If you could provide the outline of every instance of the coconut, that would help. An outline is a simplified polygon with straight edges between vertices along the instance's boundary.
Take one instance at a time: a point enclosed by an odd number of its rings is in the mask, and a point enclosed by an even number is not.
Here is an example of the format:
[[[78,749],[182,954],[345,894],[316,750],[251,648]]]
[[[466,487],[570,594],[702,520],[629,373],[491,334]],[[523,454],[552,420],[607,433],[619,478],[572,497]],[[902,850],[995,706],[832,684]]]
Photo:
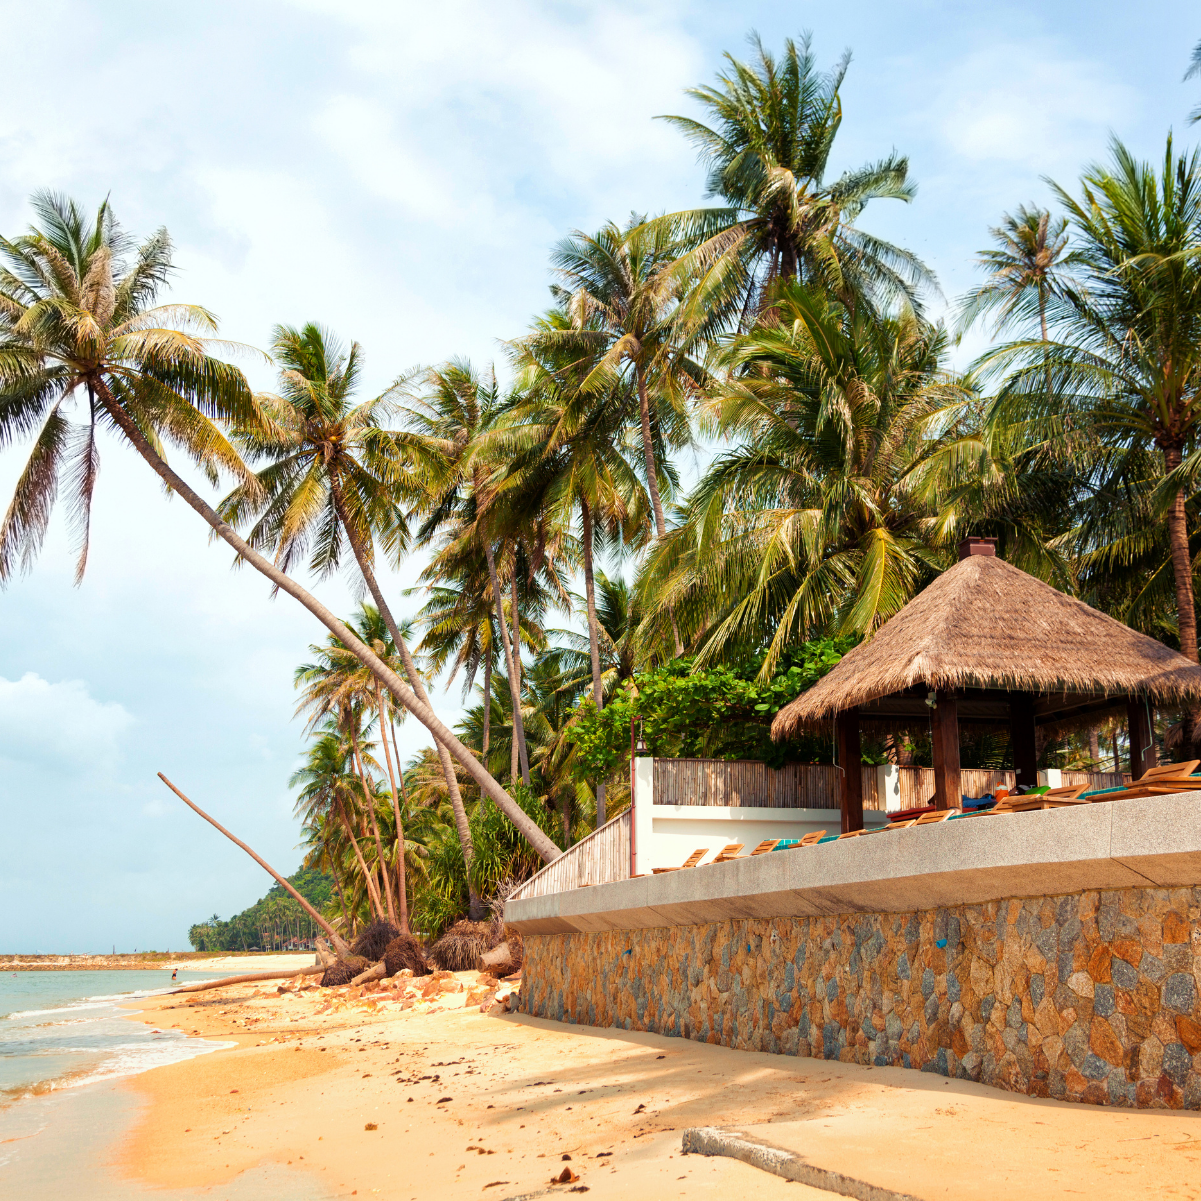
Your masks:
[[[326,987],[340,986],[347,984],[358,975],[372,966],[371,962],[361,956],[352,955],[339,961],[327,968],[321,979],[321,986]]]
[[[417,977],[430,974],[430,969],[426,962],[424,950],[418,940],[409,935],[400,935],[388,944],[383,957],[387,976],[390,977],[407,968]]]
[[[372,962],[381,961],[389,944],[402,933],[391,923],[381,919],[377,919],[364,928],[351,945],[351,954],[364,957]]]

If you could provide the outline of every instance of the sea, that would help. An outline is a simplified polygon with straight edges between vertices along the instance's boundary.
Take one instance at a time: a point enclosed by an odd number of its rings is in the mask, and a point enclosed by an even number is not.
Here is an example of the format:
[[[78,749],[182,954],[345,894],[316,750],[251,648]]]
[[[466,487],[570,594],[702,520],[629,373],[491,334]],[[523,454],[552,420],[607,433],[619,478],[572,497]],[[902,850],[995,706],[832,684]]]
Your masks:
[[[152,1197],[157,1201],[189,1201],[202,1195],[240,1201],[287,1197],[302,1201],[318,1201],[325,1196],[311,1180],[279,1165],[266,1165],[240,1176],[228,1186],[204,1190],[151,1190],[120,1178],[112,1169],[114,1148],[146,1102],[130,1090],[119,1087],[122,1079],[143,1071],[216,1051],[229,1044],[129,1020],[138,999],[161,994],[179,985],[217,978],[214,973],[181,970],[173,986],[168,971],[25,971],[0,974],[0,1198],[42,1199],[87,1195],[90,1201],[125,1201]]]

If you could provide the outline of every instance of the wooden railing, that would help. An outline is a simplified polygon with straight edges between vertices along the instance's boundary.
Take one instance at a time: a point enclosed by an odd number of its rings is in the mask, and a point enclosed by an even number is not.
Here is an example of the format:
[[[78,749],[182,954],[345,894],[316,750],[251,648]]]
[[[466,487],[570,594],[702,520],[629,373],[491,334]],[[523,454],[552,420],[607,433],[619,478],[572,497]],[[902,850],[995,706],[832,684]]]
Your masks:
[[[555,894],[588,885],[609,883],[630,878],[631,871],[631,811],[627,809],[598,829],[581,840],[521,885],[508,898],[512,900]]]
[[[839,809],[842,771],[837,766],[818,764],[788,764],[775,771],[762,762],[697,759],[654,759],[653,764],[654,804],[744,807]],[[899,808],[919,807],[929,802],[934,793],[934,769],[903,765],[898,774]],[[961,769],[962,794],[973,798],[985,795],[1000,787],[1014,788],[1015,772],[1003,770]],[[1061,772],[1064,785],[1086,783],[1095,788],[1118,787],[1130,778],[1119,773]],[[861,767],[864,809],[883,809],[887,804],[879,795],[877,766]]]

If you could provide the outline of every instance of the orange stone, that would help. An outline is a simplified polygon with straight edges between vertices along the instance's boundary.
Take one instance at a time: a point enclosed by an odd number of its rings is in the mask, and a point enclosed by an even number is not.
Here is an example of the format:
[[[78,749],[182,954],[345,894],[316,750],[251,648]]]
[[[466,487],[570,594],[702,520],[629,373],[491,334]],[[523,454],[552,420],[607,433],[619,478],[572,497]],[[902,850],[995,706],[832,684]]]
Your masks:
[[[1201,1048],[1201,1025],[1189,1018],[1182,1015],[1176,1017],[1176,1027],[1180,1041],[1184,1044],[1191,1054],[1196,1054]]]
[[[1090,1047],[1099,1057],[1114,1066],[1121,1066],[1125,1058],[1124,1048],[1109,1023],[1103,1019],[1094,1017],[1090,1029]]]
[[[1187,920],[1175,911],[1170,911],[1163,917],[1162,934],[1164,944],[1189,944],[1191,933],[1190,926]]]
[[[1094,982],[1101,983],[1107,983],[1111,981],[1111,951],[1108,945],[1100,942],[1090,956],[1087,968],[1088,973]]]
[[[1139,942],[1127,939],[1116,941],[1113,945],[1113,951],[1120,958],[1137,968],[1141,961],[1143,949]]]

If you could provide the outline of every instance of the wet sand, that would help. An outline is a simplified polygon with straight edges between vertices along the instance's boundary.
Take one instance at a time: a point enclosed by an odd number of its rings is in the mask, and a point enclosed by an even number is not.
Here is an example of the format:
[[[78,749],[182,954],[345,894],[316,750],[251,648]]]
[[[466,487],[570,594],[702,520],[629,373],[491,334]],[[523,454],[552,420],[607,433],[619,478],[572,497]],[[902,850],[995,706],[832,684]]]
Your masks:
[[[254,989],[249,986],[140,1002],[144,1020],[239,1044],[235,1048],[142,1074],[125,1084],[147,1102],[116,1155],[116,1171],[138,1184],[177,1189],[231,1185],[273,1165],[307,1173],[318,1196],[473,1197],[496,1201],[528,1194],[586,1189],[600,1198],[724,1197],[830,1197],[726,1158],[681,1156],[680,1138],[687,1126],[734,1127],[802,1153],[814,1164],[921,1197],[1026,1198],[1085,1194],[1096,1201],[1133,1195],[1201,1197],[1195,1156],[1201,1156],[1201,1115],[1113,1110],[1017,1097],[980,1085],[912,1072],[737,1051],[658,1036],[569,1026],[508,1014],[494,1004],[481,1013],[476,973],[462,973],[441,987],[463,989],[425,1001],[391,991]],[[551,1187],[565,1167],[580,1179]]]

